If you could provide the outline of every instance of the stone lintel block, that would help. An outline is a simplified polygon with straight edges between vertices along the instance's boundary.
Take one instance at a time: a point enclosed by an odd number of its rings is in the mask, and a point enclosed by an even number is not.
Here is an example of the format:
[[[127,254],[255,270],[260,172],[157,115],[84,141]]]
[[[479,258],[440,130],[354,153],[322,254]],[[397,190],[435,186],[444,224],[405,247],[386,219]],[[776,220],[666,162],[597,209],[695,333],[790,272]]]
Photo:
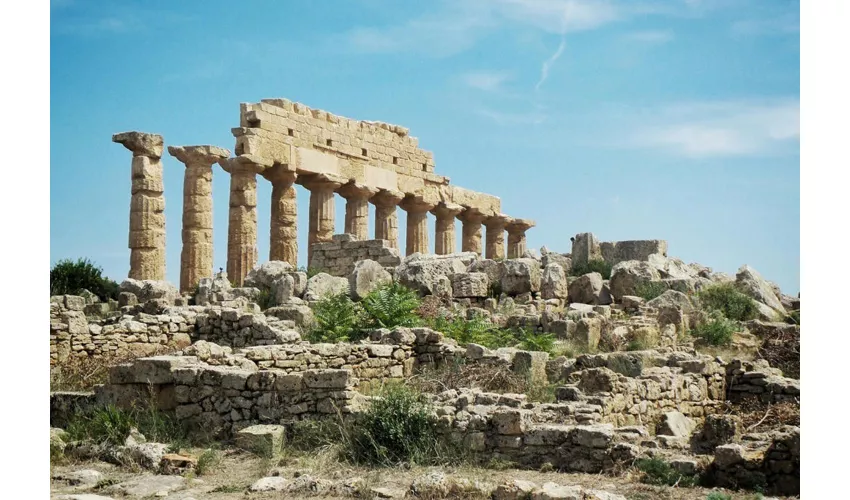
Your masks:
[[[115,134],[111,137],[113,142],[122,144],[136,156],[148,156],[154,158],[161,158],[163,150],[163,137],[158,134],[153,134],[135,131],[129,131]]]
[[[346,199],[363,200],[367,200],[376,194],[380,189],[357,182],[353,178],[340,187],[336,192]]]
[[[394,207],[398,205],[405,196],[403,192],[394,190],[380,189],[370,200],[370,202],[377,206]]]
[[[510,233],[522,233],[526,231],[531,228],[536,226],[536,222],[530,219],[513,218],[506,224],[506,230]]]
[[[169,153],[187,166],[192,166],[196,165],[209,167],[223,159],[230,158],[230,151],[223,148],[211,145],[197,145],[195,146],[169,146],[167,149]]]
[[[272,166],[271,162],[267,160],[254,155],[241,155],[233,158],[221,158],[218,162],[224,170],[232,175],[240,173],[251,173],[256,174],[261,173]]]

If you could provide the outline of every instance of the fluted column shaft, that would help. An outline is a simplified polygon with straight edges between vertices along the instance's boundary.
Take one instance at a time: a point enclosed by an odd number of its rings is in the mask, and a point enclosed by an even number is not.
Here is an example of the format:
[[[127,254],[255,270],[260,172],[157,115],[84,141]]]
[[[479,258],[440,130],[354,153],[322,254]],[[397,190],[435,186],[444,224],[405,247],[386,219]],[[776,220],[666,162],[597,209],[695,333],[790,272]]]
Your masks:
[[[474,252],[480,255],[482,254],[482,224],[486,216],[474,209],[467,208],[458,215],[458,219],[462,221],[462,252]]]
[[[356,239],[363,241],[369,239],[368,222],[368,200],[377,193],[377,189],[373,188],[353,182],[349,182],[341,187],[338,192],[342,197],[346,199],[345,220],[345,233],[354,235]]]
[[[486,258],[495,260],[504,259],[505,255],[505,227],[508,221],[507,217],[498,215],[486,219],[484,223],[486,228]]]
[[[165,280],[165,222],[161,156],[163,148],[163,139],[160,135],[137,132],[126,132],[113,135],[112,141],[123,145],[133,153],[131,176],[131,198],[128,246],[130,250],[130,263],[129,278],[140,280]]]
[[[230,155],[228,150],[212,146],[188,146],[180,147],[168,146],[169,153],[185,165],[183,189],[183,218],[180,278],[180,291],[186,293],[194,290],[200,279],[213,276],[213,210],[212,187],[212,165]]]
[[[508,234],[508,258],[519,258],[526,252],[526,231],[535,225],[534,221],[527,219],[513,219],[506,227]]]
[[[302,183],[310,192],[309,209],[308,254],[308,263],[312,262],[313,244],[332,241],[335,228],[335,214],[334,191],[340,187],[343,183],[331,179],[324,174],[318,177],[309,179]]]
[[[256,194],[257,184],[256,174],[265,170],[268,166],[261,165],[243,157],[238,157],[228,160],[224,160],[219,164],[231,174],[229,208],[227,264],[227,273],[230,280],[237,287],[242,286],[245,276],[256,264],[258,259],[257,242],[257,216],[256,212],[257,200]]]
[[[425,254],[429,252],[429,242],[427,222],[427,213],[436,206],[421,199],[407,197],[398,205],[407,212],[406,241],[406,247],[405,254],[410,255],[417,252]]]
[[[451,254],[456,252],[455,217],[463,210],[463,206],[442,202],[431,211],[435,216],[435,253],[439,255]]]
[[[296,172],[283,169],[284,165],[276,165],[263,173],[264,177],[272,183],[271,206],[269,261],[284,261],[290,263],[293,267],[297,267],[298,252],[297,235],[297,196],[295,186]]]
[[[375,207],[375,239],[387,240],[391,248],[398,248],[398,220],[396,208],[404,195],[400,192],[382,189],[374,196],[369,200]]]

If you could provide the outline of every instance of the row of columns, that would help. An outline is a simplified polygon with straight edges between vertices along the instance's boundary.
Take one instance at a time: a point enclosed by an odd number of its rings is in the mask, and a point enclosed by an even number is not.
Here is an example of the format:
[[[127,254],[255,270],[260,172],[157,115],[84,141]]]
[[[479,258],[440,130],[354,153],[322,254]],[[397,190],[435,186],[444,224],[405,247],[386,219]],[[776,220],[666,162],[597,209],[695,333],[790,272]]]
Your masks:
[[[374,238],[388,241],[391,247],[398,248],[398,206],[407,212],[406,255],[429,252],[428,213],[435,215],[435,254],[456,253],[455,218],[462,221],[462,251],[482,254],[482,226],[486,227],[486,258],[500,259],[505,257],[505,230],[508,234],[507,258],[519,258],[525,251],[525,232],[535,224],[527,219],[514,219],[503,214],[488,215],[475,208],[452,203],[431,201],[421,196],[372,187],[329,173],[299,175],[288,165],[267,165],[248,155],[230,158],[230,151],[218,147],[205,145],[199,146],[168,147],[168,152],[185,165],[183,199],[183,217],[180,288],[184,292],[193,290],[200,278],[213,276],[213,233],[212,166],[217,162],[230,176],[227,263],[227,274],[238,287],[257,262],[257,174],[261,175],[272,184],[269,259],[290,262],[294,267],[298,260],[296,182],[310,191],[309,213],[308,262],[312,257],[312,244],[332,240],[335,229],[335,192],[346,200],[344,231],[361,240],[369,239],[368,204],[375,205]],[[162,136],[132,132],[113,136],[113,141],[121,143],[133,152],[133,193],[130,222],[131,278],[165,280],[165,223],[162,193]]]

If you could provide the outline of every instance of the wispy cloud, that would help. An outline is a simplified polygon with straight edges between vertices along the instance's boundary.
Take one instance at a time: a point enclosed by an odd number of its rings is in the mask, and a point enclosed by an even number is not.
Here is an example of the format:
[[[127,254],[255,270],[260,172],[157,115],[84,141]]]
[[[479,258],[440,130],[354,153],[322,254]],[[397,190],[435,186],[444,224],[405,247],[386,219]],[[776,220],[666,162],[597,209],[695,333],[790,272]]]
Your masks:
[[[648,111],[646,118],[633,123],[637,130],[631,133],[627,142],[629,147],[659,149],[672,154],[693,158],[725,156],[754,156],[784,153],[799,147],[799,102],[796,98],[774,101],[728,101],[679,104]]]
[[[552,66],[562,54],[565,48],[566,41],[563,36],[557,49],[547,60],[543,62],[541,69],[541,74],[540,78],[535,86],[535,90],[539,90],[539,89],[546,80],[548,78],[550,70]]]
[[[795,35],[799,33],[800,27],[799,12],[790,12],[780,15],[759,19],[754,19],[738,21],[732,24],[731,29],[733,34],[741,36],[758,36],[781,35]]]
[[[605,0],[495,0],[492,4],[495,10],[501,17],[517,22],[537,27],[546,31],[563,35],[568,32],[593,29],[615,20],[620,16],[620,10],[618,4]]]
[[[636,42],[651,45],[659,45],[667,43],[673,40],[676,37],[672,31],[662,30],[650,30],[646,31],[638,31],[629,33],[623,36],[628,42]]]
[[[464,84],[472,88],[489,92],[500,90],[503,83],[510,79],[510,74],[506,72],[492,71],[476,71],[464,74],[460,77]]]
[[[542,113],[536,111],[524,112],[512,112],[498,111],[487,108],[478,108],[475,112],[480,115],[488,118],[500,125],[528,125],[539,124],[544,122],[546,118]]]

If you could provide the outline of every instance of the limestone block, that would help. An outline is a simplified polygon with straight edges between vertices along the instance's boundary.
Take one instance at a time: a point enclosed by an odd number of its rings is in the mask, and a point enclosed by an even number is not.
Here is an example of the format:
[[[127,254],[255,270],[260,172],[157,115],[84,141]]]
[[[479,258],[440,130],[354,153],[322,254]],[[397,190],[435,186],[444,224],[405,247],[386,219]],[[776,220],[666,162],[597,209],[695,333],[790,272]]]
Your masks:
[[[455,274],[465,273],[468,263],[478,257],[473,253],[465,252],[465,253],[442,255],[429,255],[416,253],[405,258],[395,271],[395,277],[400,283],[424,295],[434,294],[440,277],[447,278]]]
[[[552,299],[565,299],[568,295],[567,279],[565,270],[560,264],[552,263],[544,267],[541,279],[541,298],[545,300]]]
[[[244,286],[268,290],[272,288],[273,283],[282,277],[295,271],[294,267],[289,262],[283,261],[268,261],[252,269],[246,276],[244,282]]]
[[[531,292],[534,293],[540,291],[541,275],[540,263],[533,259],[520,259],[511,259],[503,261],[504,273],[501,279],[501,284],[502,292],[511,295],[518,295]]]
[[[736,275],[736,286],[744,293],[751,297],[755,300],[767,306],[781,314],[785,314],[785,309],[772,286],[754,269],[750,266],[744,265],[738,271]]]
[[[350,292],[353,299],[358,300],[362,299],[370,292],[382,285],[392,282],[392,277],[389,272],[384,269],[384,267],[377,262],[369,259],[365,259],[356,263],[353,270],[348,278]]]
[[[531,500],[583,500],[585,497],[582,490],[579,486],[563,486],[552,482],[548,482],[532,491],[530,496]]]
[[[480,298],[487,297],[489,293],[489,288],[490,282],[489,277],[486,273],[474,272],[469,273],[459,273],[455,274],[450,277],[453,297],[458,298]]]
[[[530,424],[530,412],[526,410],[514,409],[501,409],[493,413],[492,418],[492,424],[497,433],[501,435],[522,435],[528,428]]]
[[[306,289],[304,295],[304,300],[311,301],[316,301],[329,296],[342,293],[349,294],[349,280],[345,278],[332,276],[326,273],[319,273],[308,279]]]
[[[600,260],[603,258],[599,242],[595,235],[591,233],[579,233],[572,239],[571,262],[573,266],[583,265],[588,263],[591,260]]]
[[[610,292],[615,301],[620,301],[623,296],[628,295],[635,295],[635,291],[638,285],[642,283],[648,283],[651,281],[660,279],[657,269],[648,263],[639,261],[624,261],[613,266],[609,282]]]
[[[255,425],[245,428],[237,432],[235,438],[235,443],[238,448],[254,453],[261,456],[273,456],[281,451],[285,437],[285,427],[281,425]]]
[[[661,419],[656,427],[656,434],[659,435],[671,436],[679,438],[689,438],[696,425],[694,422],[679,411],[671,411],[662,414]]]
[[[305,387],[315,389],[345,389],[351,387],[354,381],[351,370],[339,369],[316,369],[303,372],[303,381]]]

